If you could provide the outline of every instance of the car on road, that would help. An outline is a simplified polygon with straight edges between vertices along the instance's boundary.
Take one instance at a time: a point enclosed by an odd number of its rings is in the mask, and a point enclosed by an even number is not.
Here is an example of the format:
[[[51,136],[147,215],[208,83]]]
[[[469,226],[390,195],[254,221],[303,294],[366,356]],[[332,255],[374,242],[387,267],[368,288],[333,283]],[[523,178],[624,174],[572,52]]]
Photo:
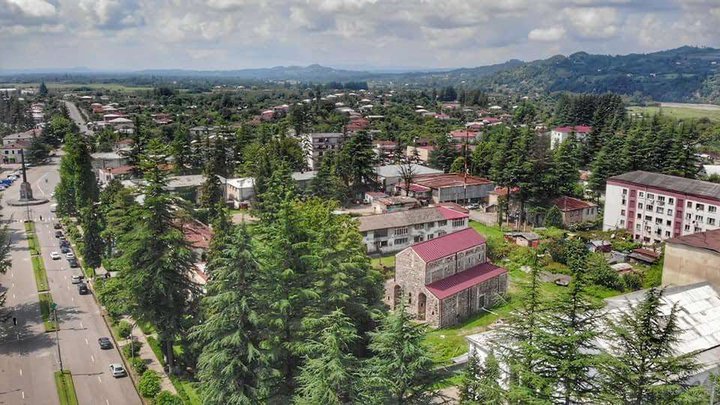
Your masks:
[[[58,222],[56,222],[55,224],[54,222],[53,228],[56,230],[60,230],[62,229],[62,225]]]
[[[61,256],[57,251],[52,251],[54,252],[51,252],[50,256],[52,260],[58,260],[62,257]]]
[[[110,364],[110,370],[113,377],[117,378],[126,376],[126,372],[124,368],[121,364],[117,363],[113,363],[115,364]]]
[[[112,349],[113,347],[111,340],[107,337],[101,337],[98,339],[98,343],[101,349],[105,350]]]
[[[63,232],[61,230],[57,230],[55,233],[55,237],[58,238],[62,237],[63,236]]]
[[[69,252],[70,252],[70,247],[66,245],[61,245],[60,248],[61,253],[65,254]]]
[[[68,258],[68,263],[70,268],[77,268],[79,267],[79,263],[78,263],[77,259],[73,258],[69,259]]]
[[[72,284],[79,284],[83,282],[84,276],[80,275],[72,275],[71,280]]]
[[[75,256],[73,252],[72,251],[68,251],[65,255],[67,259],[75,259]]]
[[[89,294],[89,290],[86,284],[85,283],[81,283],[79,284],[78,285],[78,291],[79,295],[84,295]]]

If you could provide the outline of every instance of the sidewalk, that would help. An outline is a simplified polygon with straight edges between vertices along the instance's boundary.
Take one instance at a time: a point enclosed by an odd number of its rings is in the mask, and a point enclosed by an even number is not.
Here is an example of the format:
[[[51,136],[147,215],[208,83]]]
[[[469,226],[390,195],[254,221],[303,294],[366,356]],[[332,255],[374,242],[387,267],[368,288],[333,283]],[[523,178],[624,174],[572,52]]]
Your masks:
[[[161,389],[168,391],[174,394],[178,393],[164,370],[162,365],[155,355],[150,346],[144,333],[137,326],[133,331],[133,336],[137,336],[137,341],[142,343],[140,350],[139,357],[146,361],[148,370],[152,370],[158,373],[161,378]],[[128,316],[126,316],[122,319],[132,324],[136,324],[134,320]],[[121,342],[122,345],[129,344],[129,341],[126,339]],[[158,336],[152,336],[156,338]]]

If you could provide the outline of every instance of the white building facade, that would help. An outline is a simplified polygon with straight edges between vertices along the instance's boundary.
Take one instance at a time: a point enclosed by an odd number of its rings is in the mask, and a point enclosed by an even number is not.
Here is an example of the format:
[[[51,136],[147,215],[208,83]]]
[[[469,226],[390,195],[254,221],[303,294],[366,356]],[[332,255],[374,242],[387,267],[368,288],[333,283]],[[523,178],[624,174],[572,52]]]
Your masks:
[[[310,170],[316,170],[319,162],[325,154],[331,151],[338,151],[342,146],[347,137],[342,133],[309,133],[301,135],[301,143],[307,159],[307,164]]]
[[[649,172],[637,171],[609,178],[606,187],[603,230],[625,229],[632,234],[635,240],[642,243],[658,243],[667,239],[720,228],[720,184]]]
[[[551,142],[551,149],[555,149],[572,135],[574,135],[576,140],[580,141],[584,141],[587,135],[591,132],[592,128],[588,126],[567,126],[563,127],[558,127],[552,130],[550,134]]]

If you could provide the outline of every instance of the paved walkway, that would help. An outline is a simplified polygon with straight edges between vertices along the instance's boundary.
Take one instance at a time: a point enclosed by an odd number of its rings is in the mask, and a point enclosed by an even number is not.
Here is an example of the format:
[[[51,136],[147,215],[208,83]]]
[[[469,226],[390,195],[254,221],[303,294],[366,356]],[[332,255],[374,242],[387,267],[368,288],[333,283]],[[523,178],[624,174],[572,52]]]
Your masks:
[[[148,369],[157,372],[161,377],[161,389],[177,394],[177,391],[164,370],[162,365],[151,348],[144,333],[137,327],[133,329],[133,336],[137,336],[137,341],[142,343],[139,354],[140,358],[144,359],[147,365]],[[123,319],[131,324],[135,324],[135,321],[126,315]],[[130,342],[126,339],[120,344],[124,345]],[[157,340],[157,336],[152,336]]]

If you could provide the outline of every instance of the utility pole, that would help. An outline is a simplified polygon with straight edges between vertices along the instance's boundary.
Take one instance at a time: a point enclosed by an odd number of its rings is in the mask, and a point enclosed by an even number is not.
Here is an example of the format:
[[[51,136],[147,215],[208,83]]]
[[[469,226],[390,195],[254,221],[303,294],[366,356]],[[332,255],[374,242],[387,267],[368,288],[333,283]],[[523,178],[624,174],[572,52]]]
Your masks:
[[[59,334],[59,327],[60,325],[58,320],[57,311],[57,304],[53,302],[52,304],[51,302],[51,310],[53,311],[54,317],[56,324],[56,339],[58,355],[59,363],[61,372],[64,371],[63,368],[63,364],[61,354],[61,352]]]

